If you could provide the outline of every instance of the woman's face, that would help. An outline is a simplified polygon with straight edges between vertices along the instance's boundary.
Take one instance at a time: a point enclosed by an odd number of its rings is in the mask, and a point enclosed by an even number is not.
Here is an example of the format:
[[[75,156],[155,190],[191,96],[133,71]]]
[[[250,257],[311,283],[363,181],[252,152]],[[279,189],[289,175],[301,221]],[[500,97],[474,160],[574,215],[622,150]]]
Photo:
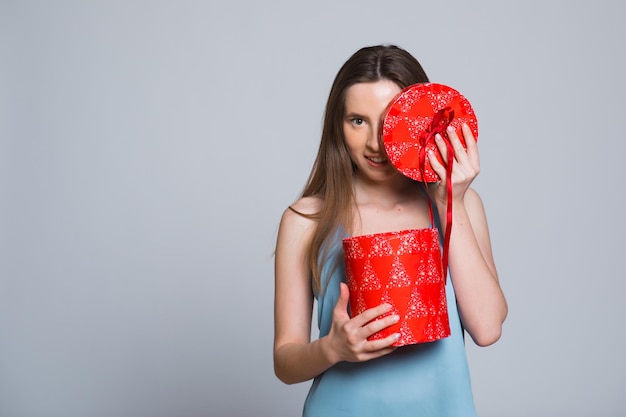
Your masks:
[[[401,90],[399,86],[390,80],[379,80],[381,81],[354,84],[346,90],[345,111],[345,117],[343,123],[343,129],[345,142],[352,160],[357,169],[357,176],[368,181],[385,181],[398,173],[386,158],[384,150],[380,145],[379,136],[383,115],[389,103]]]

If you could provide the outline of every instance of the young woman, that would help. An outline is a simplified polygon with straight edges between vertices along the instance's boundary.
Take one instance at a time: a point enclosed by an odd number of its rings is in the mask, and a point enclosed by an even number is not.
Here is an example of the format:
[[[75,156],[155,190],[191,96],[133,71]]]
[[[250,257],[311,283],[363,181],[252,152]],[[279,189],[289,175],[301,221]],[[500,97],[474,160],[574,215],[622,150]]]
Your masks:
[[[412,84],[428,82],[428,78],[417,60],[406,51],[393,45],[364,47],[350,57],[337,74],[328,99],[319,151],[301,198],[284,212],[278,234],[275,262],[275,320],[274,365],[277,377],[288,385],[315,378],[304,406],[304,416],[395,416],[475,416],[464,343],[464,330],[481,347],[498,341],[507,309],[494,264],[486,218],[480,197],[469,185],[479,172],[478,150],[470,129],[466,126],[459,132],[447,130],[456,154],[452,172],[453,225],[449,249],[449,277],[446,288],[450,321],[451,335],[439,341],[394,348],[398,335],[393,334],[384,339],[368,341],[367,337],[399,320],[393,315],[372,321],[390,310],[390,305],[383,304],[351,318],[347,312],[349,293],[345,280],[341,239],[348,236],[431,227],[427,198],[422,184],[400,174],[386,159],[378,137],[385,108],[401,89]],[[437,215],[437,226],[444,230],[446,203],[446,168],[432,153],[428,159],[444,185],[432,184],[428,187]],[[311,321],[314,299],[318,302],[319,338],[311,342]],[[439,151],[446,156],[446,145],[437,137]],[[466,144],[466,151],[458,138],[462,134]]]

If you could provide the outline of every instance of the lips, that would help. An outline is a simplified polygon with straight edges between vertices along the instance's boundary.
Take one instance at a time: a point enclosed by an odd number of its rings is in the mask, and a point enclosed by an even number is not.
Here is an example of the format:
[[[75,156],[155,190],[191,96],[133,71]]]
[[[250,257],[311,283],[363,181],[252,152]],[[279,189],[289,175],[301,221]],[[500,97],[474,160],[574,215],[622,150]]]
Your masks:
[[[383,157],[367,157],[365,158],[375,163],[380,164],[387,162],[387,159]]]

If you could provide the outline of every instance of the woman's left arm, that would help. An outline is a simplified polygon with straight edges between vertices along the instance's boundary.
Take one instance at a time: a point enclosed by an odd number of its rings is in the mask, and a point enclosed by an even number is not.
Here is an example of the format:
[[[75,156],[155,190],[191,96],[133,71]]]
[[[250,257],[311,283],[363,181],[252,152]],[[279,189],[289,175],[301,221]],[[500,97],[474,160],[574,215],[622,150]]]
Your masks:
[[[455,291],[459,311],[463,325],[476,344],[480,346],[487,346],[494,343],[499,339],[508,308],[504,295],[500,286],[492,252],[487,222],[481,199],[474,190],[468,189],[465,194],[464,204],[456,204],[453,209],[453,219],[449,250],[449,263],[450,275]]]
[[[449,247],[449,263],[450,275],[455,290],[459,311],[463,325],[478,346],[487,346],[493,344],[500,338],[503,323],[507,315],[508,307],[500,285],[493,257],[486,215],[480,196],[469,186],[480,170],[477,146],[469,128],[464,125],[463,133],[467,149],[463,147],[455,131],[448,129],[448,136],[455,152],[455,159],[451,175],[453,187],[452,226]],[[442,180],[441,184],[434,189],[434,196],[444,229],[447,209],[446,174],[445,168],[432,154],[429,159],[433,168]],[[444,160],[446,160],[447,149],[441,138],[437,138],[437,143]]]

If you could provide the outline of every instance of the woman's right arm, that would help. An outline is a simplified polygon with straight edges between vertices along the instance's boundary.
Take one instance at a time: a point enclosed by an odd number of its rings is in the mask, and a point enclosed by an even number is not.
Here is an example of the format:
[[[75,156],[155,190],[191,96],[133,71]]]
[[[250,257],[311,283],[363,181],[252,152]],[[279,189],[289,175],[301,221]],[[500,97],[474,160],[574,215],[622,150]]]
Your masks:
[[[274,345],[274,367],[277,377],[282,381],[289,384],[305,381],[314,377],[334,364],[323,347],[323,340],[310,341],[313,298],[310,273],[306,258],[306,251],[315,227],[314,221],[288,210],[283,213],[279,229],[275,254]]]
[[[398,319],[392,315],[380,320],[371,321],[389,310],[389,305],[382,305],[369,310],[352,319],[348,316],[347,309],[349,294],[346,284],[342,284],[340,296],[333,313],[333,321],[329,335],[311,342],[310,338],[313,303],[313,296],[311,286],[311,274],[306,255],[315,227],[315,221],[297,214],[290,210],[286,210],[282,217],[278,234],[275,256],[274,355],[274,368],[277,376],[281,381],[290,384],[306,381],[320,374],[339,361],[364,361],[387,354],[394,350],[390,345],[396,340],[395,334],[381,340],[367,341],[368,336],[394,323]],[[298,211],[309,213],[317,211],[311,209],[316,199],[301,199],[295,206]]]

